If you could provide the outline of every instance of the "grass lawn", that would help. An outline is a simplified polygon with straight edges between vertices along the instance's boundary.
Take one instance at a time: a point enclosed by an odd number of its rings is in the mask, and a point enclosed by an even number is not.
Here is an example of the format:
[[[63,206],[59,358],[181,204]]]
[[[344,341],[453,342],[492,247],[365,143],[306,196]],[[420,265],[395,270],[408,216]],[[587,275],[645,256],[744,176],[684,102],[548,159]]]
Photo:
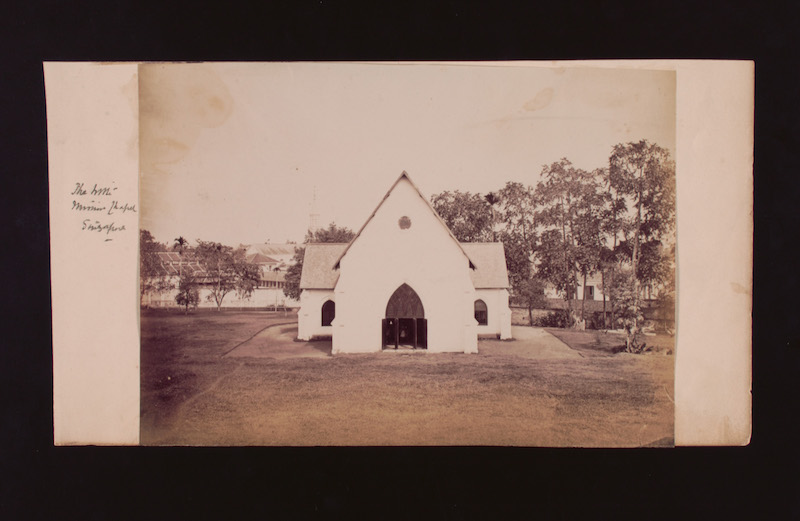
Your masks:
[[[576,331],[554,328],[544,328],[550,333],[586,357],[603,356],[613,355],[624,350],[626,336],[622,333],[595,331],[597,330]],[[675,352],[674,336],[662,334],[654,335],[641,335],[638,340],[645,343],[654,354],[671,354]]]
[[[141,363],[141,443],[145,445],[507,445],[530,446],[620,446],[671,445],[673,437],[673,356],[604,353],[601,349],[587,357],[580,345],[595,342],[592,331],[561,339],[584,355],[573,359],[534,359],[506,354],[478,354],[382,353],[304,358],[266,358],[223,356],[270,325],[297,322],[292,313],[202,311],[186,315],[173,312],[143,312]]]

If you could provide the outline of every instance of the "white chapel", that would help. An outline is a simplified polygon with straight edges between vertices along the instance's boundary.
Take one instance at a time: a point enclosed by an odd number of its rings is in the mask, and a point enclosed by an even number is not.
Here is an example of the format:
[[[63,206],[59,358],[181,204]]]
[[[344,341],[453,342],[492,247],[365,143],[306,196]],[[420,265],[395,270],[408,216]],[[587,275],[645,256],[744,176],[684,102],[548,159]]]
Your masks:
[[[350,243],[309,243],[306,247],[300,286],[301,291],[298,330],[298,338],[305,341],[317,336],[332,336],[332,354],[374,352],[386,349],[426,349],[431,352],[454,352],[477,353],[478,336],[511,339],[511,313],[509,307],[509,282],[502,243],[460,243],[407,175],[404,171],[391,187]]]

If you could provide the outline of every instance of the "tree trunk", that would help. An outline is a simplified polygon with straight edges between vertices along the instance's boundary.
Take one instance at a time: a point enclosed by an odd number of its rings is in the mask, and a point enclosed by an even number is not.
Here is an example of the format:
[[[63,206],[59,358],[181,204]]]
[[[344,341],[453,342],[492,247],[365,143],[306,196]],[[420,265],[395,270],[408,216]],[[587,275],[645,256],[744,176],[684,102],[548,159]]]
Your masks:
[[[608,322],[606,312],[606,292],[605,275],[605,271],[603,268],[601,271],[601,283],[603,290],[603,321],[604,329],[608,329]]]
[[[587,273],[585,272],[584,271],[583,278],[583,297],[581,303],[581,321],[585,321],[585,317],[584,314],[585,310],[586,292]]]
[[[634,244],[632,264],[632,275],[634,279],[634,311],[633,324],[629,334],[630,340],[628,348],[632,348],[631,344],[635,345],[639,327],[638,318],[640,307],[640,284],[638,276],[638,268],[640,249],[640,234],[642,213],[643,181],[643,170],[640,168],[640,176],[638,181],[637,202],[637,210],[636,225],[634,235]]]
[[[532,306],[529,302],[528,306],[529,318],[529,325],[532,326],[533,326],[532,310]]]

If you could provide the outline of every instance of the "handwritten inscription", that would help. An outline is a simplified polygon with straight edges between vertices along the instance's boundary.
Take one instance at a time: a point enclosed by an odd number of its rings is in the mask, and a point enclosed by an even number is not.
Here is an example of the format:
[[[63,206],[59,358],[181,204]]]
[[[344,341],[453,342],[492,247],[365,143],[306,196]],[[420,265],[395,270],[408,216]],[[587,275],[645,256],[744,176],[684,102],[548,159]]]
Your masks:
[[[109,216],[114,216],[115,219],[122,218],[127,215],[137,213],[136,203],[122,201],[116,194],[118,187],[113,183],[109,186],[100,185],[95,183],[91,186],[82,182],[76,182],[72,193],[71,210],[86,215],[91,215],[91,218],[86,218],[81,221],[81,231],[94,232],[104,235],[106,242],[113,240],[113,235],[127,230],[126,225],[110,219]]]
[[[116,226],[116,224],[112,222],[113,223],[104,224],[99,221],[93,221],[89,219],[85,219],[81,229],[91,231],[104,232],[107,234],[114,232],[123,231],[126,229],[124,225]]]

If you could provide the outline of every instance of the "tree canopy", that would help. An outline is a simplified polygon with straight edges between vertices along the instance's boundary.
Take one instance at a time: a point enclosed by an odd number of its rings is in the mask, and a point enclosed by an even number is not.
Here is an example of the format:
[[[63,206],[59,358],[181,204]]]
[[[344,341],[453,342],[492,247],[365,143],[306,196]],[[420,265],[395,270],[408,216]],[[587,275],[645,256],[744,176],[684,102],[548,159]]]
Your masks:
[[[484,196],[456,190],[451,192],[447,191],[431,196],[431,202],[433,207],[459,242],[481,242],[492,241],[493,223],[492,206]]]
[[[321,228],[313,232],[310,229],[305,236],[304,244],[311,243],[346,243],[351,241],[355,236],[355,232],[346,227],[340,227],[331,221],[327,228]],[[305,250],[305,246],[296,246],[292,264],[288,269],[285,278],[285,283],[283,291],[286,296],[299,301],[301,292],[299,285],[303,267],[303,263]]]
[[[207,298],[215,303],[219,312],[225,296],[232,291],[236,291],[241,297],[249,297],[257,285],[260,275],[260,268],[257,264],[248,262],[243,248],[236,249],[215,242],[198,240],[198,244],[194,251],[194,255],[205,272],[206,283],[210,293]]]
[[[161,292],[170,290],[173,286],[162,267],[161,262],[158,256],[158,252],[167,251],[167,245],[157,242],[151,233],[147,230],[141,229],[139,234],[140,238],[139,250],[140,260],[139,280],[140,282],[140,299],[143,303],[144,295],[150,291]]]
[[[610,297],[612,321],[615,313],[615,301],[625,298],[619,317],[633,334],[637,331],[643,288],[659,286],[663,292],[674,286],[674,250],[668,245],[674,229],[675,203],[675,166],[667,150],[644,140],[613,146],[606,167],[588,171],[575,167],[566,157],[544,166],[535,188],[516,182],[508,182],[502,188],[484,195],[458,191],[447,191],[431,196],[433,206],[459,241],[470,242],[496,240],[503,242],[512,291],[518,302],[531,301],[527,296],[538,295],[543,283],[553,287],[570,304],[576,297],[576,288],[581,277],[585,288],[588,275],[598,273],[602,275],[603,298]],[[583,319],[584,307],[581,303],[580,314]]]

